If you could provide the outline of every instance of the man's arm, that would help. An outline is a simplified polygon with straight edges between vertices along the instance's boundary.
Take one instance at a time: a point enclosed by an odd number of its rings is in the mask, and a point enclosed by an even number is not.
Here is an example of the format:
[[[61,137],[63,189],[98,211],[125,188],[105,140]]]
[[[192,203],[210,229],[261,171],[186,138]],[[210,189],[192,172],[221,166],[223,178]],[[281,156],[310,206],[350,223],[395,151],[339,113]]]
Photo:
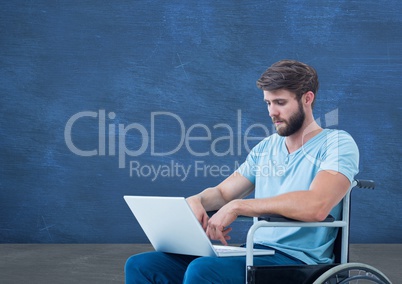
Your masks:
[[[187,201],[197,218],[200,222],[205,230],[207,229],[208,215],[207,217],[206,211],[218,210],[229,202],[235,199],[240,199],[245,197],[251,193],[254,189],[254,184],[250,182],[247,178],[236,172],[235,172],[218,185],[217,186],[208,188],[196,195],[187,198]]]
[[[313,180],[309,190],[304,190],[291,192],[268,198],[254,199],[234,200],[228,203],[219,210],[208,222],[207,233],[210,238],[215,240],[219,240],[226,245],[224,232],[226,227],[230,225],[235,219],[239,215],[251,216],[255,217],[267,214],[278,214],[290,218],[303,221],[321,221],[325,219],[332,209],[335,206],[340,202],[347,192],[350,186],[350,182],[348,178],[342,174],[334,171],[320,171]]]
[[[321,221],[326,218],[334,206],[340,202],[347,192],[350,186],[350,182],[343,174],[333,171],[320,171],[314,179],[309,190],[296,191],[283,194],[269,198],[239,201],[237,205],[233,205],[233,208],[238,214],[250,216],[259,216],[265,214],[279,214],[289,218],[304,221]]]

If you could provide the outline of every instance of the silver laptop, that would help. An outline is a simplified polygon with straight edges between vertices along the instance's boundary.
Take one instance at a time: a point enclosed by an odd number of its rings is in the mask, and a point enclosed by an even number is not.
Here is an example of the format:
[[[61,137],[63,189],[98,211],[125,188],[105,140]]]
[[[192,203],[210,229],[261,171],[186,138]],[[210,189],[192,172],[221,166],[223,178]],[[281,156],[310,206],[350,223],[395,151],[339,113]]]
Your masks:
[[[143,196],[124,196],[124,198],[152,245],[156,251],[198,256],[214,256],[218,257],[235,256],[242,256],[246,255],[246,249],[243,247],[213,245],[189,206],[184,197],[165,197]],[[270,255],[274,254],[274,250],[266,249],[254,249],[254,255]]]

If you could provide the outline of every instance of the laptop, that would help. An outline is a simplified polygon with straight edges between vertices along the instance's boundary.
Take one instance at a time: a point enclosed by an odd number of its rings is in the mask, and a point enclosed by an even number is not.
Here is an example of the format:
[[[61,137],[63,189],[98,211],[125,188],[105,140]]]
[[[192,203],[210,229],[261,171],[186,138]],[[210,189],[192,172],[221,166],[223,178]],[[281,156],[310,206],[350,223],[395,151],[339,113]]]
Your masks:
[[[193,213],[185,198],[181,197],[136,196],[123,196],[126,202],[143,230],[156,251],[198,256],[226,257],[231,256],[246,256],[246,248],[242,247],[231,246],[213,245],[199,222]],[[275,250],[267,249],[254,249],[254,255],[273,255]]]

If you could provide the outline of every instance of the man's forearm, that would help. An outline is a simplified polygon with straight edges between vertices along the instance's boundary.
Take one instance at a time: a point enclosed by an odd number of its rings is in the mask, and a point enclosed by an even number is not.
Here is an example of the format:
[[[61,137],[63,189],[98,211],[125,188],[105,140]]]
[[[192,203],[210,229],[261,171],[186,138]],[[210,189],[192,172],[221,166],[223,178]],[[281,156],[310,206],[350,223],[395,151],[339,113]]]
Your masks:
[[[222,206],[226,204],[226,201],[224,200],[220,191],[217,187],[210,187],[201,192],[200,193],[190,197],[188,198],[198,198],[201,203],[206,211],[211,211],[220,209]]]
[[[235,199],[245,198],[244,197],[251,193],[254,188],[254,184],[244,177],[239,174],[232,174],[217,186],[211,187],[206,189],[200,193],[196,195],[189,197],[190,201],[192,201],[191,199],[198,202],[203,206],[206,211],[218,210],[229,202]]]
[[[302,221],[312,222],[324,220],[326,218],[332,208],[325,200],[321,198],[314,192],[308,190],[304,191],[295,191],[269,198],[253,199],[247,199],[234,201],[233,208],[237,215],[241,215],[253,217],[256,217],[267,214],[276,214]]]
[[[305,221],[316,221],[317,208],[319,205],[314,198],[311,198],[311,192],[307,191],[298,191],[294,192],[288,193],[270,198],[236,200],[233,205],[233,209],[237,215],[241,215],[253,217],[256,217],[267,214],[276,214],[295,219]]]

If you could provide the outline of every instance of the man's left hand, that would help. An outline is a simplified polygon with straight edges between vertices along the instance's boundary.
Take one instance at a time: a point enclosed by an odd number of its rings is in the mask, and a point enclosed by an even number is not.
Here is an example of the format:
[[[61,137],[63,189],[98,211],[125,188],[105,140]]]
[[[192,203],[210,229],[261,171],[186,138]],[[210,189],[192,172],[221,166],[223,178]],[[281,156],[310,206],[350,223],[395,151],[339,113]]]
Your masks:
[[[223,245],[227,245],[227,241],[231,239],[229,235],[232,229],[229,225],[235,221],[238,215],[235,211],[233,206],[235,201],[232,201],[224,206],[216,213],[209,219],[207,228],[206,232],[208,236],[211,240],[219,240]]]

